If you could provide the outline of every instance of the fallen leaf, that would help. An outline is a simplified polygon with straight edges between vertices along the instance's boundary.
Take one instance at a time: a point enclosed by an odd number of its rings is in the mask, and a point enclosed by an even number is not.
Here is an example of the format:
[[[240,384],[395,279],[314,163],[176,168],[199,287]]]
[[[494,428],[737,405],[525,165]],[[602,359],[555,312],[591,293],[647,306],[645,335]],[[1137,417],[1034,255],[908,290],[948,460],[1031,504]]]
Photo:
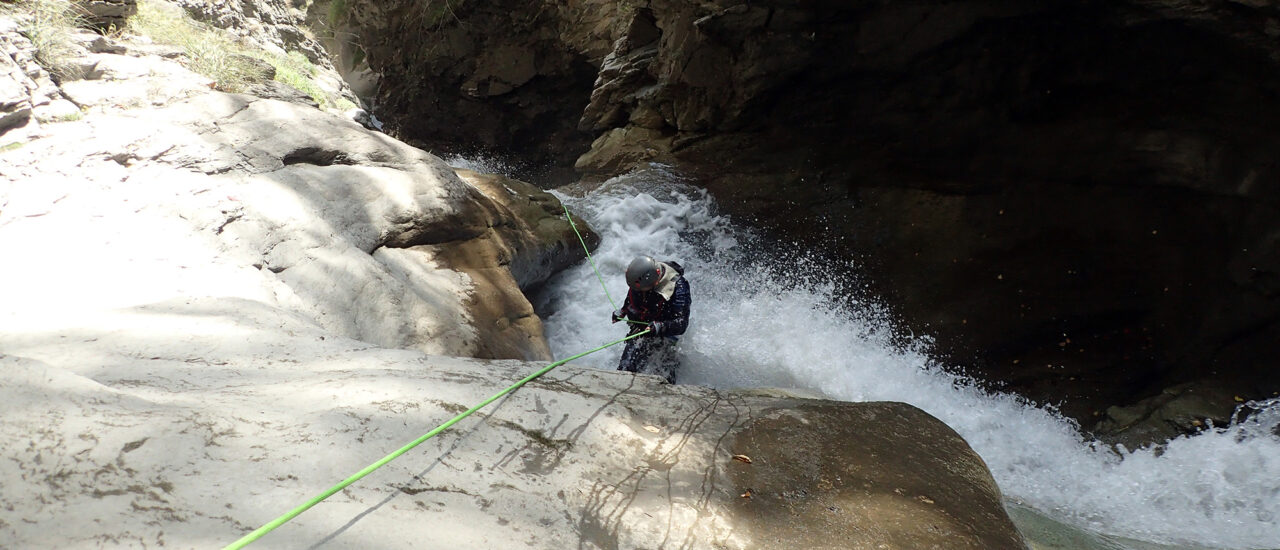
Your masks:
[[[740,455],[734,455],[731,459],[746,463],[747,464],[751,464],[752,462],[751,458],[745,455],[738,454]]]
[[[1245,401],[1242,397],[1238,396],[1235,396],[1234,399],[1237,402],[1243,402]]]
[[[655,426],[649,425],[648,425],[644,427],[644,429],[652,433],[660,433],[661,429]]]

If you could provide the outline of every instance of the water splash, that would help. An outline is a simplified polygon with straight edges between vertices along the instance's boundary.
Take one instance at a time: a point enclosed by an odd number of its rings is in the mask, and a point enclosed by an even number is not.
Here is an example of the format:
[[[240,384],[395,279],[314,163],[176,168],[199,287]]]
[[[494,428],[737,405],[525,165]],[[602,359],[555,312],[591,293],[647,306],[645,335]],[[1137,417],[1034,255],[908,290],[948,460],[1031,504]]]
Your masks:
[[[478,154],[471,155],[454,155],[441,158],[447,165],[459,169],[469,170],[480,173],[510,175],[518,172],[518,167],[510,161],[494,155]]]
[[[1007,499],[1059,521],[1098,533],[1162,544],[1237,549],[1280,549],[1280,403],[1253,403],[1255,413],[1228,426],[1173,440],[1161,448],[1118,452],[1085,440],[1074,423],[1013,395],[990,392],[942,369],[927,356],[928,340],[898,337],[880,307],[857,299],[816,261],[789,249],[777,249],[719,214],[706,193],[681,183],[678,175],[658,165],[608,182],[581,197],[561,196],[575,215],[585,218],[604,238],[594,256],[615,301],[627,292],[621,275],[630,259],[639,254],[678,260],[686,267],[694,298],[689,331],[681,341],[680,382],[726,388],[763,386],[797,388],[848,401],[890,400],[914,404],[955,428],[986,461]],[[608,322],[611,306],[586,262],[552,280],[537,300],[554,354],[560,357],[619,337],[626,329]],[[621,351],[589,357],[587,363],[612,370]],[[1138,542],[1120,548],[1152,548]]]

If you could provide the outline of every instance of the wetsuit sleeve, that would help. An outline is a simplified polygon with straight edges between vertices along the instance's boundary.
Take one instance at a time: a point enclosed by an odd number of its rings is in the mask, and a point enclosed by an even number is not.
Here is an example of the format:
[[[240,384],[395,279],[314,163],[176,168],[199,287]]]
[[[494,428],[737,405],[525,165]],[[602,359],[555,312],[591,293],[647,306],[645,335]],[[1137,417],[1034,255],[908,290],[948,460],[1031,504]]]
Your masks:
[[[691,302],[690,284],[682,277],[678,282],[667,309],[671,312],[662,322],[662,331],[661,336],[676,336],[684,334],[687,329]]]

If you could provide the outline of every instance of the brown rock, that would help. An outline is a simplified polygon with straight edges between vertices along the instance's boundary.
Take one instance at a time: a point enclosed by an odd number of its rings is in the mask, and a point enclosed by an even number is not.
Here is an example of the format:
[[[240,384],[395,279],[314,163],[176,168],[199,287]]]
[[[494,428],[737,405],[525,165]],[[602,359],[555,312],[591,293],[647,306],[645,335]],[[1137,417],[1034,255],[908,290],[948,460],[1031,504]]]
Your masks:
[[[629,127],[624,129],[616,129],[603,135],[594,142],[592,151],[579,158],[574,167],[584,171],[597,172],[621,171],[625,167],[630,167],[643,162],[664,160],[670,158],[668,152],[672,138],[662,132],[642,127]]]
[[[137,0],[76,0],[76,4],[82,9],[88,22],[95,27],[106,30],[124,28],[126,19],[137,12]]]
[[[1094,432],[1102,439],[1114,444],[1121,444],[1130,450],[1156,445],[1178,436],[1193,434],[1212,425],[1222,427],[1230,424],[1239,398],[1220,388],[1210,379],[1164,389],[1160,394],[1126,407],[1113,406],[1107,409],[1103,418],[1094,428]]]
[[[548,360],[553,358],[543,334],[542,323],[523,291],[541,284],[552,275],[584,257],[585,253],[556,198],[530,184],[500,176],[459,169],[456,174],[482,193],[477,197],[484,212],[479,218],[487,225],[471,237],[438,244],[424,245],[449,267],[467,274],[473,285],[468,305],[477,333],[477,358]],[[600,238],[580,219],[575,221],[589,247],[597,245]]]
[[[743,498],[733,503],[738,528],[750,535],[755,549],[842,548],[1013,550],[1027,547],[1003,509],[1000,492],[981,458],[951,429],[917,408],[899,403],[868,403],[822,406],[811,403],[768,412],[734,435],[729,452],[750,455],[748,463],[725,461],[735,492],[743,492]]]

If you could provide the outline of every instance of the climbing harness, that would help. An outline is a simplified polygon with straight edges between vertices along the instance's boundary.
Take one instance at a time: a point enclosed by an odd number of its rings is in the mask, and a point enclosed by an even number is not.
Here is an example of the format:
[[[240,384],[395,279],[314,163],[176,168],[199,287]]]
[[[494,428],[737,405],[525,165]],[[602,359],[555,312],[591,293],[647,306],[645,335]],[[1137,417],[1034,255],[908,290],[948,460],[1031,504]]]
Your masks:
[[[491,403],[550,371],[568,362],[642,336],[652,331],[650,327],[628,335],[623,338],[582,353],[552,363],[518,381],[480,403],[440,425],[413,441],[368,466],[318,495],[223,548],[223,550],[238,550],[246,546],[364,477]],[[565,212],[571,226],[586,250],[586,244],[573,222],[566,207]],[[604,282],[587,249],[587,256],[603,288]],[[613,301],[606,288],[604,288],[612,306]],[[636,321],[637,324],[649,324]]]

